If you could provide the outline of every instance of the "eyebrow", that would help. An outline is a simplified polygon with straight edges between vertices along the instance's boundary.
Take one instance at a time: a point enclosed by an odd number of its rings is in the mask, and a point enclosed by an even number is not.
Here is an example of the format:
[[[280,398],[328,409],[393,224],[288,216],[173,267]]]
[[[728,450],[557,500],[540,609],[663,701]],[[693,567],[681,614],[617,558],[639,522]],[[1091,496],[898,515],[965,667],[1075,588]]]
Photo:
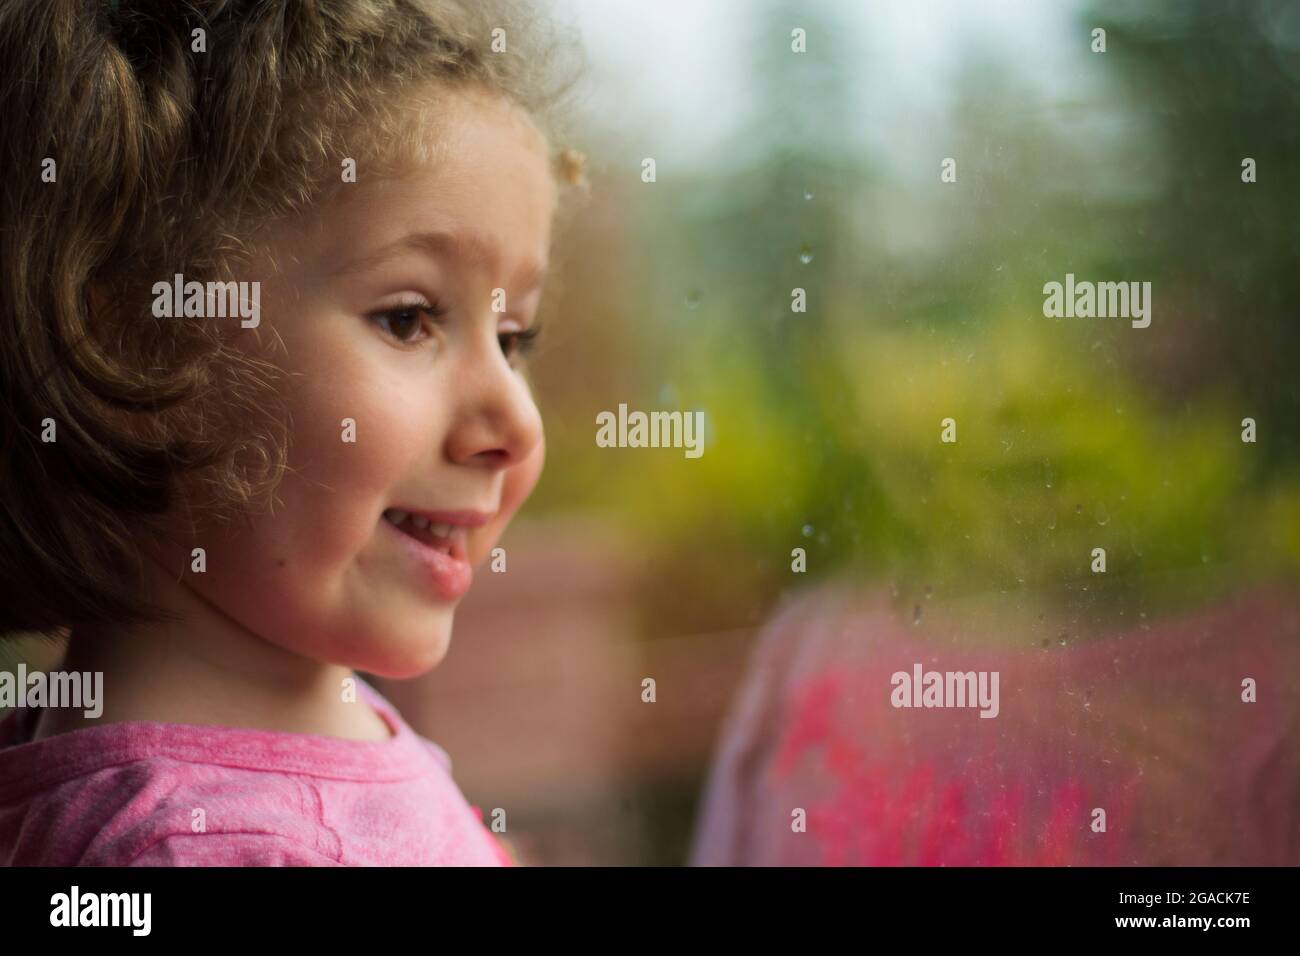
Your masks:
[[[370,253],[349,260],[335,271],[338,275],[355,274],[369,270],[404,253],[415,251],[438,258],[447,258],[471,267],[485,263],[495,272],[500,262],[496,245],[486,238],[474,233],[457,234],[444,231],[423,231],[410,233]],[[521,271],[517,279],[525,295],[544,285],[548,272],[547,266],[531,261]]]

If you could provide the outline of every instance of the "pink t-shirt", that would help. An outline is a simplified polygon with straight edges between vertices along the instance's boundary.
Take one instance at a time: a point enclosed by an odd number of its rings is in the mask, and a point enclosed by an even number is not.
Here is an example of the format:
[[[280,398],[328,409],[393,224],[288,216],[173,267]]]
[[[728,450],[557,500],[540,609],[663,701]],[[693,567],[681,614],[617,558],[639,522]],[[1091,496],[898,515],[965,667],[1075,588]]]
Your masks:
[[[379,693],[359,679],[362,696],[382,717],[395,735],[386,741],[372,742],[252,729],[136,721],[109,723],[31,742],[30,735],[39,711],[23,707],[0,722],[0,864],[65,866],[290,865],[512,865],[512,861],[452,780],[450,759],[444,749],[417,734]]]

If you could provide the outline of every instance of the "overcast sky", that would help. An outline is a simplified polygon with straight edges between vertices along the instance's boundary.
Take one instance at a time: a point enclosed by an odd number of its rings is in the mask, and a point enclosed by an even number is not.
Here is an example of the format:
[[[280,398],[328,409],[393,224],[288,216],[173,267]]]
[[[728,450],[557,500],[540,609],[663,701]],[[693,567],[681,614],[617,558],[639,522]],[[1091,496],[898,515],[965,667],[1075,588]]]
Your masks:
[[[616,141],[648,144],[686,164],[705,161],[749,114],[748,69],[760,2],[753,0],[552,0],[565,17],[580,28],[591,63],[583,109]],[[999,59],[1051,96],[1062,94],[1079,75],[1062,64],[1081,64],[1088,55],[1088,32],[1076,23],[1079,3],[1032,0],[808,0],[816,8],[832,10],[849,27],[837,40],[857,55],[846,57],[860,72],[843,75],[860,99],[862,114],[916,124],[921,116],[942,123],[962,51],[978,48]],[[809,55],[816,55],[817,36],[809,35]],[[866,144],[871,134],[865,126],[857,132]],[[799,26],[796,6],[789,26]]]

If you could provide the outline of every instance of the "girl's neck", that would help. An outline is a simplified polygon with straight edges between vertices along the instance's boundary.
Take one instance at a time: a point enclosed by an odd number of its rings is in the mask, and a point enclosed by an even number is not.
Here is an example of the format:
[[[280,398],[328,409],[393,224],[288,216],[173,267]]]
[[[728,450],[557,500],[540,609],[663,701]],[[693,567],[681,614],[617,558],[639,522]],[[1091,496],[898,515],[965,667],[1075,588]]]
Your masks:
[[[35,730],[35,740],[94,725],[135,720],[251,728],[368,741],[389,739],[388,724],[357,694],[345,695],[346,679],[357,679],[352,668],[309,659],[259,638],[171,580],[157,583],[166,609],[182,616],[180,620],[151,623],[125,630],[83,629],[73,631],[62,670],[103,673],[103,714],[90,720],[77,709],[45,710]]]

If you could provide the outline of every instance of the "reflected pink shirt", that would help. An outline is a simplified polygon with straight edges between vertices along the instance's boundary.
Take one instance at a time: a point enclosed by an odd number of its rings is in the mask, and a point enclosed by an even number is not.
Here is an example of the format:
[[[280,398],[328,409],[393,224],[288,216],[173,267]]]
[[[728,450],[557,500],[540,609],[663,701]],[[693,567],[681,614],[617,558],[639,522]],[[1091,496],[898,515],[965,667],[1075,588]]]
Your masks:
[[[440,746],[418,735],[377,691],[358,679],[362,698],[373,706],[394,733],[390,740],[373,742],[252,729],[136,721],[116,722],[31,741],[38,709],[19,709],[0,722],[0,865],[99,866],[319,866],[512,865],[511,859],[452,780],[450,758]]]

